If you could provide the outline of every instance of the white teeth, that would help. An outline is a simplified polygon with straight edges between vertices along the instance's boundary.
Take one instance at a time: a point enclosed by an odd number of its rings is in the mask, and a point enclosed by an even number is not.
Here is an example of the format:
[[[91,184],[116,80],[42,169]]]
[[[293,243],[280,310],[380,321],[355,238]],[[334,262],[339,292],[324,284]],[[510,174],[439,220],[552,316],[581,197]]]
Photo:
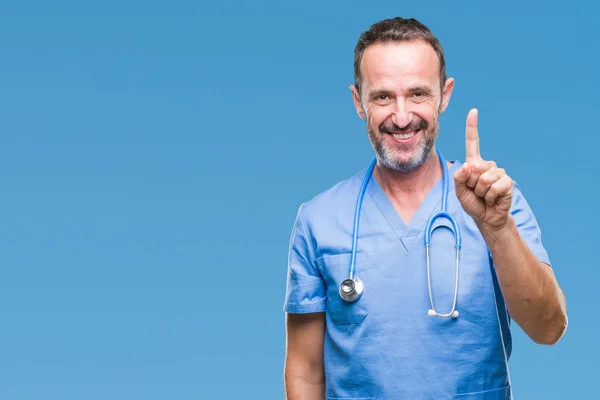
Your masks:
[[[405,134],[393,134],[393,137],[397,139],[410,139],[415,134],[413,133],[407,133]]]

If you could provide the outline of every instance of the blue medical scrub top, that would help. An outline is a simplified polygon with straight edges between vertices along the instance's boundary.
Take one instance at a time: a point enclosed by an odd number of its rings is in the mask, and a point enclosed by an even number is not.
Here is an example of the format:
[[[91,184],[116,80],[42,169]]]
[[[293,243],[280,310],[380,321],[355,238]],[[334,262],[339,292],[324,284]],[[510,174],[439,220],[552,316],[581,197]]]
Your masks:
[[[441,178],[427,196],[409,224],[405,224],[374,177],[370,179],[363,201],[359,230],[355,275],[364,282],[364,293],[355,303],[346,303],[339,296],[339,286],[349,273],[355,204],[366,169],[334,186],[299,206],[291,237],[284,311],[291,313],[326,312],[326,330],[324,340],[324,359],[327,399],[512,399],[508,361],[511,351],[510,319],[496,279],[495,268],[488,248],[471,217],[463,211],[455,194],[453,175],[462,163],[453,162],[449,170],[448,210],[456,220],[462,235],[457,302],[458,319],[427,316],[430,308],[424,241],[424,231],[429,217],[441,207],[442,183]],[[451,310],[454,293],[455,256],[454,237],[445,218],[436,221],[430,249],[432,292],[436,311],[446,313]],[[541,261],[550,264],[536,219],[518,186],[515,182],[511,212],[524,240]]]

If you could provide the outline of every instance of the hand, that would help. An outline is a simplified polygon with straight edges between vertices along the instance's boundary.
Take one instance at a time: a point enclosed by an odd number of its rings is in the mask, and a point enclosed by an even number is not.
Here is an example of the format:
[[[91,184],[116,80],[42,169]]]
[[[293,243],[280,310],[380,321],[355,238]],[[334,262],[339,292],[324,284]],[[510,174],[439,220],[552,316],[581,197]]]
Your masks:
[[[477,109],[471,109],[467,117],[466,132],[466,161],[460,169],[454,175],[456,195],[466,213],[470,215],[480,228],[491,229],[500,229],[507,225],[510,218],[510,209],[512,201],[513,180],[507,175],[505,170],[497,167],[495,162],[483,160],[480,155],[479,138],[477,125],[478,121],[478,113]]]

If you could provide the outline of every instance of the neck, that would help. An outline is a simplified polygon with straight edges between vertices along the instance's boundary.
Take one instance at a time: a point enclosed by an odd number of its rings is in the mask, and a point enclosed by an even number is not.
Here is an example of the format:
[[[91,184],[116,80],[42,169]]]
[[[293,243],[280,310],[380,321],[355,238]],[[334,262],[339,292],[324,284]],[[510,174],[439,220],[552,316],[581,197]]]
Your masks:
[[[373,173],[379,184],[395,205],[403,208],[405,207],[411,209],[418,208],[423,200],[431,189],[442,177],[443,172],[440,164],[440,160],[434,148],[431,153],[422,165],[407,173],[402,173],[378,164]]]

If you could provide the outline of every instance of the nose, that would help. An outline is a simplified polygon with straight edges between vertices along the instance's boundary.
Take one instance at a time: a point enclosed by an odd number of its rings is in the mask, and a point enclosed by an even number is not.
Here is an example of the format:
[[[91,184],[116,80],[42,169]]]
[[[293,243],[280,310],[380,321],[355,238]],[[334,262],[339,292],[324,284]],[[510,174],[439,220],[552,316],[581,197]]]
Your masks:
[[[392,121],[400,128],[404,128],[410,123],[411,115],[410,111],[409,111],[403,98],[402,97],[398,97],[395,103],[392,115]]]

